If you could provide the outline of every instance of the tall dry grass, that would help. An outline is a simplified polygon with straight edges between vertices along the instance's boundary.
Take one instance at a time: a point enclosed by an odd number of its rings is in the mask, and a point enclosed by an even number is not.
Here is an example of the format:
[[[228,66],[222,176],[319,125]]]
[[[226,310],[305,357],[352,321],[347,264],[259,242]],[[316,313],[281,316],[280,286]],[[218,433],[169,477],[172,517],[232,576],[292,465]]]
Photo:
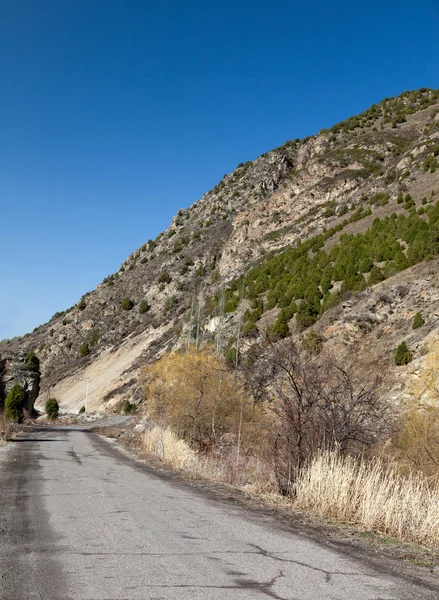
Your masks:
[[[172,467],[177,469],[192,470],[196,468],[198,460],[197,453],[183,440],[178,438],[170,428],[162,428],[156,424],[144,433],[143,440],[143,447],[145,451],[158,457],[164,462]]]
[[[211,480],[226,483],[244,488],[254,493],[271,493],[275,488],[275,482],[272,470],[263,460],[250,456],[238,456],[235,448],[229,448],[221,453],[202,455],[193,450],[184,440],[178,438],[170,428],[155,425],[143,434],[143,447],[144,451],[155,456],[173,468],[186,471],[191,477],[201,477]]]
[[[11,421],[4,419],[4,415],[0,415],[0,446],[2,446],[6,444],[6,443],[10,438],[12,434],[13,430],[13,425]]]
[[[342,522],[352,523],[378,533],[398,538],[403,541],[439,547],[439,487],[421,474],[410,474],[405,477],[399,473],[396,465],[387,465],[378,459],[372,462],[341,456],[335,452],[325,452],[316,456],[307,467],[303,469],[299,477],[295,507],[311,512],[319,516]]]
[[[302,469],[295,487],[297,493],[293,501],[294,507],[327,519],[356,525],[367,530],[408,542],[439,548],[439,485],[421,474],[402,475],[395,463],[388,464],[379,459],[370,462],[332,452],[321,452],[309,464]],[[276,485],[270,465],[253,457],[238,456],[232,451],[222,455],[200,455],[183,440],[179,439],[171,429],[155,425],[143,434],[143,447],[146,452],[153,454],[172,467],[184,471],[191,476],[229,483],[258,494],[272,494]]]

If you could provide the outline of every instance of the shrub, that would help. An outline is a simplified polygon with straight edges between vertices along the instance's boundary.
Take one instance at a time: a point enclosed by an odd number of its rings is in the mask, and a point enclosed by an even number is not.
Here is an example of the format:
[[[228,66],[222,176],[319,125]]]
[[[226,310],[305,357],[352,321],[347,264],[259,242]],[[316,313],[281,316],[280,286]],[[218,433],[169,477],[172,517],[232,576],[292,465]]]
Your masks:
[[[177,299],[175,295],[171,295],[166,297],[164,305],[164,310],[166,313],[172,311],[177,305]]]
[[[46,413],[48,418],[53,420],[58,418],[59,414],[59,405],[56,399],[54,398],[50,398],[46,401],[45,406],[45,411]]]
[[[134,302],[130,299],[131,298],[125,297],[122,302],[121,305],[122,309],[126,311],[130,311],[134,306]]]
[[[317,451],[327,449],[337,449],[342,454],[358,451],[363,447],[372,445],[382,437],[388,424],[389,406],[382,400],[379,387],[380,381],[378,376],[360,369],[353,355],[349,363],[338,364],[335,358],[328,353],[317,357],[302,353],[291,339],[262,348],[262,352],[251,368],[251,381],[256,399],[260,401],[265,400],[274,417],[274,428],[272,437],[275,474],[280,492],[286,495],[292,494],[301,468],[305,466]]]
[[[368,286],[372,286],[384,280],[385,280],[385,276],[383,272],[379,267],[375,266],[371,269],[368,280]]]
[[[164,271],[159,275],[158,280],[157,280],[160,285],[160,283],[169,284],[172,280],[172,279],[168,272]]]
[[[85,406],[81,406],[81,407],[78,412],[79,412],[79,414],[85,413]]]
[[[425,322],[420,312],[417,312],[414,317],[412,327],[414,330],[419,328],[423,326]]]
[[[141,376],[141,383],[144,387],[148,416],[152,419],[171,427],[178,436],[186,440],[197,448],[208,449],[225,434],[240,435],[243,440],[254,434],[259,413],[243,390],[243,385],[233,372],[225,369],[223,364],[209,349],[197,350],[192,347],[185,353],[173,352],[165,355],[158,361],[144,370]]]
[[[87,356],[90,352],[89,344],[85,341],[81,344],[79,351],[79,354],[81,358]]]
[[[127,415],[134,413],[136,409],[136,405],[131,403],[129,400],[127,400],[124,405],[123,410],[124,414]]]
[[[23,419],[23,410],[26,397],[25,393],[22,389],[19,384],[15,384],[11,389],[5,400],[5,405],[4,414],[5,420],[9,420],[21,423]]]
[[[77,305],[78,309],[82,311],[83,310],[86,308],[86,302],[83,296],[79,301]]]
[[[142,314],[146,313],[150,308],[150,306],[146,300],[144,298],[139,304],[139,313]]]
[[[325,342],[325,338],[320,334],[313,330],[310,330],[303,338],[301,346],[304,351],[309,354],[313,356],[319,355],[323,348]]]
[[[226,351],[225,358],[227,365],[231,366],[235,366],[236,365],[237,353],[236,349],[233,347],[231,347]]]
[[[34,350],[29,350],[26,355],[25,362],[25,368],[29,370],[35,371],[39,370],[40,363],[38,358],[35,354]]]
[[[97,343],[98,342],[100,333],[98,329],[92,329],[89,333],[87,337],[87,342],[88,342],[90,346],[95,346]]]
[[[437,480],[439,473],[439,465],[437,459],[439,448],[439,411],[436,406],[423,405],[418,401],[411,404],[401,416],[397,425],[390,449],[392,458],[396,458],[403,472],[418,471],[427,477]]]
[[[406,365],[411,362],[412,358],[412,354],[407,345],[405,341],[402,341],[399,345],[395,353],[394,359],[397,366],[401,366]]]

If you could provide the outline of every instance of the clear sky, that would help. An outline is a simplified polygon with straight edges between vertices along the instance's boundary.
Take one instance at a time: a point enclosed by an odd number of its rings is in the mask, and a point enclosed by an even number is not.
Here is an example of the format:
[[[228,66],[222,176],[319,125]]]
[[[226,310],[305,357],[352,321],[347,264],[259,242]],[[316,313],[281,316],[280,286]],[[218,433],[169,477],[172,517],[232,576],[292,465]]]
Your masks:
[[[0,292],[0,338],[23,334],[74,303],[120,265],[132,251],[167,227],[178,208],[189,206],[241,162],[250,160],[289,139],[310,135],[403,90],[439,86],[439,0],[397,0],[284,2],[179,0],[0,0],[0,253],[2,278]]]

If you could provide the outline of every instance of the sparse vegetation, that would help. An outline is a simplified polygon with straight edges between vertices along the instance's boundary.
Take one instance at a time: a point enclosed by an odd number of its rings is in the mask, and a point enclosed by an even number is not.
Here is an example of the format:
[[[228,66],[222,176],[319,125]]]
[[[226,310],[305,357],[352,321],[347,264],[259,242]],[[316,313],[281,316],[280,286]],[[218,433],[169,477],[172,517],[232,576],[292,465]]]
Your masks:
[[[399,345],[395,353],[394,361],[397,366],[401,366],[406,365],[411,362],[412,358],[412,354],[408,347],[406,342],[404,341],[399,344]]]
[[[146,299],[144,299],[140,301],[139,306],[139,313],[142,314],[147,313],[150,308],[150,306]]]
[[[328,251],[323,250],[325,242],[343,228],[343,223],[325,232],[276,255],[250,270],[246,276],[234,281],[226,290],[226,312],[235,310],[239,302],[237,290],[244,287],[244,296],[252,301],[261,300],[265,311],[277,306],[281,310],[271,330],[271,334],[283,338],[289,334],[289,322],[295,314],[296,329],[303,330],[315,323],[321,314],[338,303],[346,291],[357,292],[382,281],[388,277],[423,260],[428,260],[439,253],[439,204],[426,207],[427,221],[415,212],[407,216],[393,214],[383,219],[375,219],[371,227],[363,233],[353,235],[342,234],[338,242]],[[248,333],[256,327],[257,318],[251,312],[247,312],[244,332]],[[414,199],[407,193],[404,206],[409,210],[414,207]],[[351,223],[367,212],[359,208],[350,219]],[[342,283],[337,291],[331,291],[337,281]],[[388,196],[379,195],[380,202]],[[366,280],[364,273],[369,273]]]
[[[90,354],[90,350],[89,345],[87,341],[84,341],[81,345],[79,351],[79,356],[82,358]]]
[[[417,329],[423,326],[424,324],[425,323],[421,313],[419,312],[417,312],[414,317],[412,325],[412,329]]]
[[[164,271],[159,275],[158,282],[160,284],[169,284],[172,280],[172,279],[168,272]]]
[[[123,310],[128,311],[132,310],[133,306],[134,308],[134,303],[129,297],[125,297],[122,301],[121,306]]]
[[[242,163],[190,209],[179,211],[168,230],[130,255],[117,273],[108,276],[92,295],[85,294],[72,310],[54,314],[52,321],[24,337],[4,343],[6,362],[0,364],[7,372],[10,350],[21,349],[17,368],[26,379],[37,376],[37,354],[49,384],[72,369],[75,360],[83,368],[97,345],[126,351],[122,340],[145,343],[142,355],[149,366],[142,372],[143,403],[132,405],[133,379],[111,389],[102,401],[123,398],[117,409],[129,415],[134,410],[155,423],[140,435],[145,451],[178,468],[253,490],[281,494],[300,509],[406,540],[437,545],[437,516],[427,494],[437,493],[439,438],[437,384],[438,365],[429,365],[434,328],[435,274],[439,253],[439,203],[434,205],[439,151],[437,144],[438,122],[430,120],[431,109],[416,117],[415,128],[410,115],[439,102],[439,91],[425,89],[388,99],[314,137],[290,141],[252,162]],[[392,408],[384,399],[395,397],[395,379],[407,386]],[[405,368],[416,350],[416,368]],[[380,389],[378,372],[391,389]],[[5,395],[0,379],[0,410]],[[133,358],[126,372],[138,367]],[[399,513],[385,503],[398,503]],[[406,483],[406,498],[400,493]]]
[[[125,415],[129,415],[135,412],[136,408],[136,405],[131,403],[128,399],[124,404],[123,411]]]

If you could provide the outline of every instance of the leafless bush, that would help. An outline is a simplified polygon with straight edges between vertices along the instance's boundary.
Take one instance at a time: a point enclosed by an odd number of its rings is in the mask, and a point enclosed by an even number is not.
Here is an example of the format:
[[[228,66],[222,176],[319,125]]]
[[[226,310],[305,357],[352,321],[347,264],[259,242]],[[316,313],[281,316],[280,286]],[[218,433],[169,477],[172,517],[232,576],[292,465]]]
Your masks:
[[[292,339],[277,344],[269,343],[260,353],[258,358],[251,368],[250,376],[255,396],[268,402],[271,410],[275,416],[272,440],[274,468],[280,492],[287,495],[294,492],[299,470],[310,461],[317,451],[337,449],[341,455],[358,451],[376,442],[383,434],[388,424],[389,411],[386,403],[382,401],[380,390],[381,379],[370,369],[362,369],[353,361],[342,366],[332,355],[311,356],[301,353]]]

